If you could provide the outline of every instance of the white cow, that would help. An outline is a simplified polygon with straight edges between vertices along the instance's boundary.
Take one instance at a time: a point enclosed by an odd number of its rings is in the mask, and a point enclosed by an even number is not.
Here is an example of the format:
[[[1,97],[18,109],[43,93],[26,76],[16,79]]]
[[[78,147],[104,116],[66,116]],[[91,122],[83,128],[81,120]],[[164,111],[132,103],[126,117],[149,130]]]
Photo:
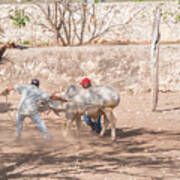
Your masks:
[[[103,136],[105,132],[108,125],[109,123],[111,126],[111,136],[114,141],[116,137],[116,117],[114,116],[113,109],[118,106],[118,105],[120,101],[120,97],[119,92],[115,89],[109,86],[97,86],[91,87],[87,89],[80,89],[74,85],[70,85],[67,89],[63,96],[63,97],[69,101],[70,102],[64,103],[63,107],[66,114],[67,121],[69,125],[70,128],[70,124],[74,121],[75,121],[78,129],[79,129],[81,122],[81,117],[84,113],[94,119],[96,119],[101,115],[105,116],[104,117],[104,121],[102,124],[102,129],[100,135]]]

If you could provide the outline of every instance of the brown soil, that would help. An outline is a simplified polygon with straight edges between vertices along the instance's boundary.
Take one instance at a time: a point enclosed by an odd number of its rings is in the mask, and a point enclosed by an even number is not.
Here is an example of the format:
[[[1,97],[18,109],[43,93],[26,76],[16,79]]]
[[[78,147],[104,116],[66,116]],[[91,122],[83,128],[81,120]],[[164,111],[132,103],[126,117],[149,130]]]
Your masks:
[[[83,123],[80,136],[77,135],[74,126],[67,137],[64,136],[64,116],[58,117],[51,113],[47,115],[43,113],[42,118],[47,126],[51,137],[51,141],[46,141],[41,137],[40,133],[34,124],[28,119],[25,120],[22,138],[19,142],[15,138],[15,111],[11,111],[12,107],[16,106],[20,97],[14,97],[10,94],[8,107],[4,98],[0,96],[0,180],[12,179],[25,180],[44,180],[49,179],[58,180],[56,179],[65,180],[179,180],[180,178],[180,122],[180,93],[175,93],[170,92],[166,93],[161,93],[159,99],[159,103],[157,112],[151,112],[151,102],[149,93],[135,95],[125,94],[121,94],[121,104],[115,109],[115,113],[118,119],[117,124],[117,138],[116,142],[112,142],[110,136],[110,131],[108,130],[103,138],[98,137],[98,135],[93,132]]]

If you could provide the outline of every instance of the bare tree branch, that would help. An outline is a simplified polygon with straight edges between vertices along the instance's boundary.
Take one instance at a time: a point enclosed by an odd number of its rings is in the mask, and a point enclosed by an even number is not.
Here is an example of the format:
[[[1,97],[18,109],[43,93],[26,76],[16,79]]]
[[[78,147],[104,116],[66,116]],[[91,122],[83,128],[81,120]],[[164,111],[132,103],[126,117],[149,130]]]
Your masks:
[[[86,22],[86,18],[87,6],[88,5],[84,4],[82,6],[82,23],[81,30],[80,43],[81,45],[83,43],[84,35],[85,28]]]
[[[58,45],[59,39],[63,46],[70,45],[79,44],[90,43],[97,38],[109,32],[114,28],[121,26],[126,29],[126,25],[132,22],[132,21],[143,9],[138,10],[127,19],[123,23],[113,24],[113,19],[112,12],[115,6],[111,6],[103,16],[97,18],[96,5],[94,4],[90,5],[84,4],[70,4],[70,0],[60,0],[62,1],[53,0],[53,6],[49,5],[48,0],[46,0],[46,7],[43,7],[43,5],[36,3],[34,3],[41,11],[45,17],[48,23],[38,23],[43,27],[47,29],[55,34],[56,42]]]
[[[37,24],[43,27],[49,31],[52,32],[54,32],[54,30],[50,28],[46,25],[41,23],[39,23]]]
[[[74,28],[74,37],[78,37],[77,38],[80,42],[80,37],[77,32],[77,28],[76,23],[74,17],[72,17],[73,24]]]
[[[32,3],[39,8],[44,15],[46,19],[51,26],[52,28],[56,28],[55,27],[52,20],[50,18],[49,13],[46,12],[40,4],[35,2],[36,3]]]

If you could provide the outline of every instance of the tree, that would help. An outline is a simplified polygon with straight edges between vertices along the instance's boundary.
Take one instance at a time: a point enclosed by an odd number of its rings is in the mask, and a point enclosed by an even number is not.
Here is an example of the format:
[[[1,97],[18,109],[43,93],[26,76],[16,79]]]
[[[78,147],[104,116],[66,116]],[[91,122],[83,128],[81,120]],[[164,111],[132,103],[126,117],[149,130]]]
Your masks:
[[[139,14],[143,9],[137,11],[131,16],[122,23],[112,24],[113,18],[111,14],[113,12],[114,6],[108,6],[105,13],[99,16],[97,10],[98,5],[95,3],[90,4],[84,3],[73,3],[69,0],[60,0],[62,1],[53,0],[53,3],[50,4],[48,0],[46,0],[46,5],[38,3],[34,3],[36,8],[40,9],[46,20],[46,22],[38,22],[39,25],[45,28],[54,33],[54,42],[58,45],[59,43],[64,46],[71,45],[79,45],[91,43],[96,42],[96,40],[112,30],[112,29],[120,26],[123,28],[133,20],[135,16]]]
[[[40,9],[40,10],[45,17],[47,22],[48,23],[40,22],[37,23],[50,31],[54,33],[55,40],[56,44],[59,44],[59,41],[63,46],[70,45],[79,45],[87,43],[91,43],[95,39],[111,30],[111,28],[115,27],[117,25],[109,26],[105,26],[105,17],[112,11],[111,7],[107,12],[101,19],[97,19],[96,15],[96,11],[95,4],[91,4],[77,3],[74,4],[67,0],[58,1],[54,0],[52,4],[51,4],[46,0],[46,6],[43,4],[38,3],[34,3],[35,6]],[[85,38],[85,34],[89,34],[88,37]],[[97,27],[99,27],[99,31]]]

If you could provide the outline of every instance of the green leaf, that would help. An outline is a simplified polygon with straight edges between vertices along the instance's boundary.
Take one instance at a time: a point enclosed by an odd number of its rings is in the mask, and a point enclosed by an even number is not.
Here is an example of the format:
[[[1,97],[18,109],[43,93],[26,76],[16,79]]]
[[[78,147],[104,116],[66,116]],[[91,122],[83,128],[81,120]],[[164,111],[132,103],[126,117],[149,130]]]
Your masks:
[[[30,22],[30,18],[28,16],[24,16],[25,21]]]
[[[21,27],[26,25],[27,24],[25,23],[30,21],[30,19],[26,14],[25,16],[25,11],[23,10],[18,9],[14,10],[14,15],[10,15],[9,18],[14,22],[12,23],[16,26]]]

